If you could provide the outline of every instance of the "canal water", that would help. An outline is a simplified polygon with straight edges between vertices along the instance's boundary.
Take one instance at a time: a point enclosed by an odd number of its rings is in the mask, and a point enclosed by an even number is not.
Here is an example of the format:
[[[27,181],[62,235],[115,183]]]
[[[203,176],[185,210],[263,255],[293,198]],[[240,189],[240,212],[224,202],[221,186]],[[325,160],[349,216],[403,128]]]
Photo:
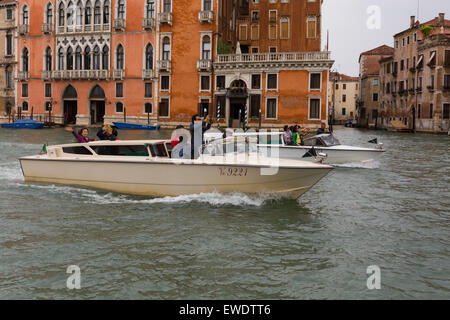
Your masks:
[[[71,135],[61,129],[27,130],[16,131],[0,129],[0,299],[389,299],[450,298],[450,257],[449,136],[422,134],[406,134],[341,128],[335,132],[342,143],[368,147],[367,141],[377,137],[388,151],[378,161],[367,164],[352,164],[338,167],[298,201],[267,196],[236,194],[205,194],[190,196],[155,198],[130,196],[77,187],[24,183],[17,157],[39,153],[43,144],[65,143],[73,141]],[[67,267],[75,264],[81,269],[81,290],[67,290]],[[369,266],[379,266],[381,273],[381,290],[368,290],[367,283]],[[122,132],[121,139],[167,138],[171,132]]]

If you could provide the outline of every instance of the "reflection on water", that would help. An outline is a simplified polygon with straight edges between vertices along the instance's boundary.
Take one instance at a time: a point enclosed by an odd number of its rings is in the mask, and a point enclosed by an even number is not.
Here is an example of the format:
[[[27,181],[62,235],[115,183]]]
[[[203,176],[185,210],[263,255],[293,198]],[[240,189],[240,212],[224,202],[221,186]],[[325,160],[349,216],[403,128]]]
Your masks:
[[[450,268],[449,241],[449,159],[448,154],[449,138],[444,136],[341,129],[336,134],[343,144],[370,146],[366,141],[378,137],[388,151],[375,163],[341,165],[297,201],[275,198],[271,195],[213,194],[158,198],[122,195],[78,187],[24,183],[17,157],[39,153],[43,143],[55,144],[73,142],[71,134],[61,129],[32,131],[22,130],[16,131],[0,129],[0,269],[0,299],[31,298],[48,298],[201,299],[333,299],[450,298],[448,272]],[[66,267],[73,264],[80,266],[82,274],[82,289],[75,292],[66,289]],[[371,265],[379,265],[382,273],[382,291],[369,291],[366,287],[366,268]],[[170,130],[157,132],[120,131],[120,139],[156,139],[170,137]],[[94,137],[97,130],[91,129],[90,137]]]

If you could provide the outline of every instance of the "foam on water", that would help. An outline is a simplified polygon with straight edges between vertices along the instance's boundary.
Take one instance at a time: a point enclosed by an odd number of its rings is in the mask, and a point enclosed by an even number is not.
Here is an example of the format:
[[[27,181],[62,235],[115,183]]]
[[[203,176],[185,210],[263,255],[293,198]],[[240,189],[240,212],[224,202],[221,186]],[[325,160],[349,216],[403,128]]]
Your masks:
[[[11,162],[9,163],[4,163],[0,164],[0,180],[7,181],[12,181],[23,180],[23,176],[21,171],[20,164],[17,162]]]
[[[223,194],[213,192],[215,193],[203,193],[190,195],[168,196],[159,198],[143,199],[133,199],[129,196],[110,194],[88,193],[84,195],[86,202],[96,204],[149,204],[147,205],[156,204],[185,204],[194,202],[206,204],[214,206],[222,206],[226,205],[237,206],[252,206],[259,207],[263,205],[266,201],[270,199],[270,196],[266,195],[259,195],[251,196],[240,193]]]
[[[222,206],[226,205],[237,206],[249,206],[258,207],[262,206],[268,201],[281,199],[283,197],[276,194],[264,193],[252,195],[248,195],[243,193],[230,193],[224,194],[216,192],[187,195],[159,197],[160,198],[150,198],[138,199],[134,196],[111,193],[105,193],[101,191],[70,186],[57,185],[13,183],[12,185],[22,188],[29,188],[42,190],[48,193],[64,194],[70,196],[72,200],[79,201],[88,204],[97,204],[101,205],[116,204],[145,204],[149,205],[156,204],[172,204],[176,205],[196,202],[213,206]]]
[[[332,165],[338,168],[340,167],[345,168],[352,168],[371,169],[379,169],[380,167],[380,163],[377,159],[376,161],[362,162],[356,162],[352,163],[340,164]]]

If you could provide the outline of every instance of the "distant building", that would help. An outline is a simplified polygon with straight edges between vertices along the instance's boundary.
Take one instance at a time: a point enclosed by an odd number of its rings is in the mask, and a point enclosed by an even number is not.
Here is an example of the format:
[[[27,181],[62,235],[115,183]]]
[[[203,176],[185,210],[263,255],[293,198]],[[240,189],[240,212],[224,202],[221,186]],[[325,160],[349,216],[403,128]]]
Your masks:
[[[334,110],[333,119],[335,124],[344,124],[348,120],[352,120],[356,119],[356,103],[359,92],[359,77],[352,77],[335,72],[330,73],[328,88],[328,101],[329,109]]]
[[[410,28],[399,33],[394,36],[394,52],[392,56],[380,60],[381,68],[380,78],[382,88],[380,98],[379,120],[382,128],[390,129],[392,120],[401,121],[412,130],[428,132],[448,132],[449,128],[450,86],[450,20],[445,20],[445,16],[442,12],[438,17],[424,23],[417,22],[412,15],[410,22]],[[431,26],[430,33],[426,38],[420,29],[424,26]]]
[[[395,49],[386,45],[383,45],[374,49],[361,53],[359,60],[360,70],[360,89],[359,98],[357,104],[357,115],[358,125],[362,127],[378,127],[378,114],[381,89],[380,80],[380,59],[386,58],[392,56]]]
[[[15,77],[17,60],[16,62],[16,15],[17,1],[11,0],[1,0],[0,3],[0,79],[0,121],[1,121],[9,117],[9,115],[15,112]]]

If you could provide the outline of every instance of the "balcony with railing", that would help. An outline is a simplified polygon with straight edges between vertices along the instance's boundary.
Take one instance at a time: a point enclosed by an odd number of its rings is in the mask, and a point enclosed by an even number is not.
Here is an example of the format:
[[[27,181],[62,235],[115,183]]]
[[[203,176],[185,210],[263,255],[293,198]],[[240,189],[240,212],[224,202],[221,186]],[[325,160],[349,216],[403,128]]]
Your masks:
[[[154,29],[155,27],[155,19],[153,18],[144,18],[143,21],[143,29]]]
[[[160,24],[167,24],[172,25],[172,13],[170,12],[163,12],[158,14]]]
[[[42,26],[42,33],[45,34],[49,34],[53,32],[53,24],[51,23],[43,23]]]
[[[52,78],[52,71],[42,71],[42,80],[51,80]]]
[[[210,72],[212,69],[212,61],[209,59],[202,59],[197,61],[197,67],[198,71],[203,71]]]
[[[147,80],[149,80],[153,78],[153,70],[151,69],[143,69],[142,74],[142,79]]]
[[[213,12],[211,11],[200,11],[198,15],[199,22],[202,23],[212,23],[213,21]]]
[[[74,25],[56,26],[55,29],[57,34],[70,33],[92,32],[109,32],[110,30],[110,24],[108,23],[105,23],[101,24],[86,24]],[[114,25],[115,19],[113,22],[113,28],[115,24]]]
[[[27,71],[20,71],[18,74],[18,81],[25,81],[29,80],[30,76],[30,73]]]
[[[56,70],[52,72],[52,76],[53,80],[88,80],[92,79],[97,80],[103,80],[109,78],[109,70]]]
[[[113,79],[118,80],[123,80],[125,76],[125,70],[123,69],[114,69],[113,72]]]
[[[216,62],[214,63],[214,67],[222,68],[243,67],[266,66],[280,65],[285,66],[316,65],[328,65],[332,62],[330,52],[325,51],[319,52],[303,52],[281,53],[265,53],[243,54],[224,54],[218,55]]]
[[[113,20],[113,28],[116,30],[124,31],[126,27],[126,20],[122,18],[118,18]]]
[[[170,72],[171,70],[171,61],[169,60],[158,60],[157,64],[159,73],[160,72]]]
[[[326,61],[330,60],[330,52],[297,52],[295,53],[267,53],[245,54],[228,54],[218,55],[218,63],[235,63],[258,62],[276,62],[299,61]]]
[[[25,35],[29,33],[29,25],[27,24],[22,24],[18,26],[18,31],[20,35]]]

